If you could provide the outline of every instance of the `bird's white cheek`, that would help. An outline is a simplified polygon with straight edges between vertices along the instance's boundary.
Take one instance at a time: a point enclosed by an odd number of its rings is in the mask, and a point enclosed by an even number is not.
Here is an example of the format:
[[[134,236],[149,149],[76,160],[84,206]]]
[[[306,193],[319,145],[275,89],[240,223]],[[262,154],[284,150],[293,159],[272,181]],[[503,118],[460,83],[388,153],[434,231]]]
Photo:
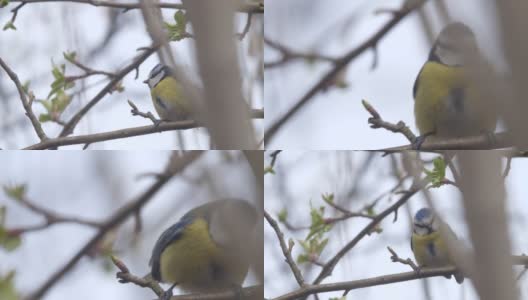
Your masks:
[[[153,77],[148,80],[148,85],[149,83],[150,88],[154,88],[161,80],[163,77],[163,72],[159,72],[156,76]]]

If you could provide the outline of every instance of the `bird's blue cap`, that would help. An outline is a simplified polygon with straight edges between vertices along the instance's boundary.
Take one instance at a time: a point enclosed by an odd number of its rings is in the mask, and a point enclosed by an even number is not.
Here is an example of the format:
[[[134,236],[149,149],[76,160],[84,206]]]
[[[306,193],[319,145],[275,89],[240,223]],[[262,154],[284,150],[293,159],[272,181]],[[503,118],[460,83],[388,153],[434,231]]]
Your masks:
[[[415,217],[416,220],[423,220],[430,217],[432,214],[432,213],[431,209],[427,208],[422,208],[416,212]]]

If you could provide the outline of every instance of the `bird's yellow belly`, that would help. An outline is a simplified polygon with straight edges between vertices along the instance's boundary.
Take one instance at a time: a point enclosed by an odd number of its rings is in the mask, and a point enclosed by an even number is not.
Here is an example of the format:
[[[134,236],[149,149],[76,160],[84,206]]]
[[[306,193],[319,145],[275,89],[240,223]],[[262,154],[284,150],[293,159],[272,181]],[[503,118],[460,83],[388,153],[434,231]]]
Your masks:
[[[421,135],[428,134],[433,134],[440,137],[452,137],[473,135],[495,131],[498,116],[497,112],[481,101],[476,90],[470,87],[462,68],[458,67],[452,67],[433,62],[427,62],[421,70],[416,93],[414,109],[416,124]]]
[[[151,94],[154,106],[160,118],[164,120],[175,121],[189,119],[191,112],[191,108],[190,104],[186,98],[181,86],[173,77],[167,77],[160,82],[152,89]]]
[[[449,265],[450,261],[447,249],[447,247],[441,238],[438,231],[431,234],[423,236],[419,236],[415,234],[412,235],[413,251],[417,262],[420,266],[433,267],[437,267]]]
[[[198,219],[187,227],[183,233],[181,238],[168,246],[161,255],[160,262],[160,267],[161,277],[164,282],[171,283],[177,283],[181,289],[191,292],[198,292],[211,291],[233,287],[235,285],[241,285],[248,271],[248,264],[241,263],[230,259],[228,254],[215,243],[210,237],[207,223],[202,219]]]

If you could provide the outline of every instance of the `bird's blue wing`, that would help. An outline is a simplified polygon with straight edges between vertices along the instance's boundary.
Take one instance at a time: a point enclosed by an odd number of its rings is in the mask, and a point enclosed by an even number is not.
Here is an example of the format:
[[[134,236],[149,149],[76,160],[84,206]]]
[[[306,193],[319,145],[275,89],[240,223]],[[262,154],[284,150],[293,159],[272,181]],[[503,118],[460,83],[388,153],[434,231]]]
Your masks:
[[[161,281],[160,265],[160,261],[161,255],[165,248],[172,243],[180,238],[183,232],[184,228],[188,225],[193,221],[194,217],[189,215],[185,215],[176,223],[164,231],[157,241],[153,250],[151,258],[149,263],[152,267],[151,272],[153,278],[158,281]]]

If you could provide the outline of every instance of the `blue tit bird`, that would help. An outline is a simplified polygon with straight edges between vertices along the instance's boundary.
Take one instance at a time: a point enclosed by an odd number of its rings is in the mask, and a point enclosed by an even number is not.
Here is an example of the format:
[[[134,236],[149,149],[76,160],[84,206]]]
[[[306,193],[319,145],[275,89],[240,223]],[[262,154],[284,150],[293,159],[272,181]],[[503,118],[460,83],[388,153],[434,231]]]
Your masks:
[[[248,202],[240,200],[225,199],[207,203],[190,210],[176,223],[163,232],[154,246],[150,262],[152,277],[157,281],[172,284],[171,288],[164,294],[163,299],[168,299],[172,294],[172,289],[176,286],[185,291],[195,293],[211,292],[233,288],[239,292],[248,272],[252,251],[248,250],[256,231],[257,215],[255,209]]]
[[[491,104],[485,103],[478,94],[477,90],[468,78],[468,68],[469,62],[476,62],[489,67],[480,54],[475,36],[471,29],[462,23],[456,22],[448,25],[440,32],[430,52],[427,60],[418,74],[413,87],[415,121],[420,134],[414,146],[418,148],[428,135],[438,138],[458,137],[482,134],[490,134],[494,132],[498,118],[498,114]]]
[[[420,267],[440,267],[454,265],[453,260],[449,252],[447,243],[441,235],[439,230],[441,225],[441,220],[437,219],[431,209],[427,208],[422,208],[416,212],[413,222],[413,233],[411,239],[411,248],[417,262]],[[449,238],[456,240],[456,236],[449,226],[443,222],[448,239]],[[462,283],[465,277],[458,271],[454,274],[457,282]],[[446,278],[451,278],[449,274]]]
[[[161,119],[167,121],[177,121],[186,120],[191,117],[192,109],[191,103],[186,99],[182,84],[176,80],[174,72],[167,66],[158,63],[150,72],[147,80],[143,81],[149,86],[154,107]]]

